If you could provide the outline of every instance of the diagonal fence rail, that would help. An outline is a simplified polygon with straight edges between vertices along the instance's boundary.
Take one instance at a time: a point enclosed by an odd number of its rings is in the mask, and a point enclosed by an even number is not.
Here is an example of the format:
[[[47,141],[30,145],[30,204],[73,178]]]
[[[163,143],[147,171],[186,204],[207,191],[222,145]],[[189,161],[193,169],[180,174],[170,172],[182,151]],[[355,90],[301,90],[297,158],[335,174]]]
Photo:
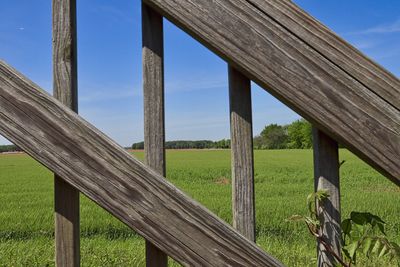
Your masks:
[[[171,0],[142,0],[224,59],[230,64],[301,115],[332,138],[345,145],[354,153],[382,173],[394,183],[400,185],[400,105],[399,101],[400,81],[394,76],[349,45],[289,1],[271,0],[266,1],[250,0],[191,1]]]
[[[143,53],[145,109],[145,150],[148,167],[138,161],[96,129],[6,64],[0,61],[0,132],[62,178],[62,189],[70,188],[79,190],[147,239],[146,266],[167,266],[167,253],[184,265],[219,266],[282,266],[279,262],[254,245],[254,173],[253,169],[250,79],[256,82],[283,102],[314,124],[314,161],[315,189],[328,189],[331,195],[322,215],[326,220],[322,234],[340,255],[340,196],[338,154],[338,142],[345,144],[348,148],[385,175],[396,184],[400,185],[400,81],[394,76],[337,36],[290,1],[271,0],[199,1],[157,0],[143,0]],[[225,59],[229,65],[229,75],[231,122],[234,226],[243,236],[163,179],[165,172],[163,78],[163,49],[162,16],[166,17]],[[76,89],[69,79],[74,83],[76,67],[76,57],[70,47],[75,41],[68,33],[76,33],[75,16],[75,0],[66,1],[54,0],[55,74],[67,78],[55,87],[56,94],[63,99]],[[60,234],[56,236],[58,266],[79,265],[79,214],[76,207],[61,206],[62,212],[75,215],[75,231],[65,231],[60,220]],[[318,250],[318,266],[333,266],[334,262],[319,243]],[[60,204],[65,203],[59,194],[55,194]],[[64,67],[71,68],[64,76]],[[64,244],[70,248],[67,252],[63,248]]]
[[[185,266],[283,266],[280,262],[263,251],[205,208],[188,197],[157,173],[136,159],[122,148],[76,114],[5,63],[0,61],[0,133],[6,137],[48,168],[144,237],[159,248]]]

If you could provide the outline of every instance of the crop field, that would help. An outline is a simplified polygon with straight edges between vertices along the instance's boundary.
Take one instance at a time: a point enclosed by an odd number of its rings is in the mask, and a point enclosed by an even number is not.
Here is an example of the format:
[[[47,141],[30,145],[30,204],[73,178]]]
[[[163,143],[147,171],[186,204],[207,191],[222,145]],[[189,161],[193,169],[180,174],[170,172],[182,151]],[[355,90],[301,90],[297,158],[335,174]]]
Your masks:
[[[289,266],[315,266],[315,242],[309,235],[304,225],[285,221],[292,214],[306,214],[306,197],[313,189],[312,150],[264,150],[255,152],[255,168],[257,244]],[[25,154],[0,155],[0,266],[54,266],[53,175],[45,168]],[[167,178],[182,190],[211,210],[224,220],[231,224],[230,150],[169,150],[167,154]],[[81,200],[81,258],[82,266],[144,266],[144,242],[141,237],[82,195]],[[387,235],[399,244],[400,240],[400,188],[395,185],[346,150],[340,150],[340,159],[346,161],[341,170],[342,218],[348,217],[351,211],[368,211],[382,217],[387,223]],[[361,259],[360,266],[391,266],[383,260],[373,262],[367,259]],[[133,152],[139,159],[143,159],[143,152]]]

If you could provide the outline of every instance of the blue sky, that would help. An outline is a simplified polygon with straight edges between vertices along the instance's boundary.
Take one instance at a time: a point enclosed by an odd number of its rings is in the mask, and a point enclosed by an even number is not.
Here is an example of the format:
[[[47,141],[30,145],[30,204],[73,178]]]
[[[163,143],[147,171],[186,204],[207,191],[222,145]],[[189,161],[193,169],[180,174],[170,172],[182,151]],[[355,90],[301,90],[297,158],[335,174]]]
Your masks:
[[[128,146],[143,139],[143,113],[141,79],[141,45],[140,0],[135,0],[78,0],[78,54],[79,112],[84,118],[106,133],[123,146]],[[186,139],[207,139],[216,140],[229,137],[229,114],[226,63],[166,20],[164,25],[165,29],[166,129],[167,140]],[[400,75],[400,1],[392,0],[295,0],[296,3],[373,59],[396,75]],[[52,90],[51,43],[51,0],[2,0],[0,4],[0,58],[12,65],[50,93]],[[258,134],[266,124],[273,123],[285,124],[300,117],[254,84],[252,91],[253,97],[253,114],[254,134]],[[0,145],[9,142],[0,137]]]

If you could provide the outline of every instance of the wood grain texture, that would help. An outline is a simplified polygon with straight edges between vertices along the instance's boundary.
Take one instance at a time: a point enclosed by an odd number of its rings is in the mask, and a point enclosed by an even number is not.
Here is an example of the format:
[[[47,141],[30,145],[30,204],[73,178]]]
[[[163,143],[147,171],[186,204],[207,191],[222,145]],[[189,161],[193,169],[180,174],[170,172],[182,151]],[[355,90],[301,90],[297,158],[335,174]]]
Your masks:
[[[145,161],[148,166],[163,176],[166,176],[165,148],[164,89],[163,42],[163,17],[146,5],[142,3],[142,30],[143,82],[144,106],[144,141]],[[168,259],[166,254],[146,240],[146,266],[151,267],[162,267],[168,265]]]
[[[340,68],[363,84],[374,93],[389,103],[395,108],[400,109],[400,82],[398,78],[362,53],[321,23],[291,1],[271,0],[248,0],[254,5],[267,15],[278,22],[296,36]]]
[[[341,255],[341,217],[340,194],[339,164],[338,147],[337,142],[316,128],[313,128],[314,169],[315,190],[328,190],[330,197],[322,203],[322,205],[317,208],[318,216],[321,222],[321,233],[326,243],[330,244],[334,251],[339,255]],[[327,253],[326,249],[322,243],[317,243],[318,262],[318,266],[330,267],[336,266],[335,260],[331,254]]]
[[[243,73],[333,138],[343,144],[394,182],[400,186],[400,114],[399,107],[387,101],[385,96],[378,96],[377,89],[373,92],[366,85],[368,79],[380,84],[377,77],[359,75],[357,80],[355,74],[349,75],[347,63],[335,62],[294,34],[249,0],[193,1],[167,0],[143,0],[167,18],[197,39]],[[397,77],[391,76],[392,84],[394,92],[399,90]]]
[[[0,62],[0,133],[65,180],[159,248],[185,266],[283,266],[280,262],[267,254],[201,205],[191,199],[156,172],[135,158],[113,141],[43,90],[3,62]]]
[[[79,191],[59,177],[60,176],[54,175],[54,192],[55,226],[55,246],[56,266],[80,266],[80,228],[79,224],[80,220],[79,205]]]
[[[250,240],[255,242],[255,207],[254,184],[254,171],[253,148],[252,117],[251,92],[251,84],[249,79],[234,68],[234,67],[228,66],[229,84],[230,114],[231,140],[231,158],[232,180],[232,197],[233,219],[233,227]]]
[[[77,94],[77,59],[76,0],[53,0],[52,4],[53,12],[53,85],[54,96],[65,105],[76,112],[78,111]],[[55,230],[55,254],[57,266],[80,266],[80,238],[79,199],[79,192],[56,174],[54,180]]]

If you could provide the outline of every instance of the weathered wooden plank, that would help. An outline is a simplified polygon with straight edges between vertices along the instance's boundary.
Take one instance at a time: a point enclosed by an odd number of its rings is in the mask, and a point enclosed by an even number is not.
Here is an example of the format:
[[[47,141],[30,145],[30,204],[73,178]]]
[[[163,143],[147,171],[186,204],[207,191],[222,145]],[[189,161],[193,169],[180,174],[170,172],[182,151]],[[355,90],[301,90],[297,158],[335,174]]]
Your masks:
[[[247,0],[195,1],[163,0],[143,0],[158,10],[162,14],[215,52],[243,73],[333,138],[344,144],[352,151],[400,186],[400,110],[386,101],[383,97],[379,97],[361,82],[353,77],[302,40],[296,36]],[[392,85],[397,89],[397,85]]]
[[[324,241],[331,246],[333,250],[337,255],[341,255],[341,218],[340,195],[339,165],[338,146],[337,142],[316,128],[313,128],[313,135],[314,163],[314,172],[315,190],[327,190],[330,196],[317,209],[318,215],[322,223],[321,228],[321,233]],[[322,242],[319,242],[317,247],[318,259],[318,266],[336,266],[336,261],[332,255],[328,253]]]
[[[164,177],[166,174],[165,149],[164,88],[163,51],[163,17],[145,4],[142,4],[142,39],[143,46],[142,50],[143,58],[143,82],[144,104],[144,147],[146,164]],[[168,265],[168,257],[159,249],[146,240],[146,266],[153,267],[160,267]]]
[[[201,205],[192,200],[160,175],[142,163],[87,122],[3,62],[0,62],[0,134],[4,136],[27,152],[34,158],[53,171],[95,202],[115,216],[162,250],[185,266],[283,266],[279,262],[267,254]]]
[[[319,52],[324,56],[367,87],[378,96],[383,98],[387,102],[391,103],[395,108],[400,109],[400,81],[391,73],[370,59],[317,20],[311,16],[291,1],[271,0],[248,0],[263,12],[275,20],[314,49]]]
[[[66,182],[60,176],[54,175],[54,196],[55,218],[55,246],[56,266],[80,266],[80,230],[79,223],[80,219],[79,214],[79,191],[74,188],[74,187]]]
[[[231,136],[231,151],[232,187],[233,227],[250,240],[255,241],[255,207],[254,184],[253,138],[252,129],[251,85],[250,80],[245,76],[233,67],[228,66],[229,84],[230,114]]]
[[[76,0],[53,0],[52,6],[53,10],[53,83],[54,96],[62,102],[62,103],[76,112],[78,108],[77,97],[77,45],[76,40],[77,36],[76,29]],[[56,266],[80,266],[80,240],[79,197],[79,191],[74,188],[55,174],[54,179],[55,231],[55,244]]]

